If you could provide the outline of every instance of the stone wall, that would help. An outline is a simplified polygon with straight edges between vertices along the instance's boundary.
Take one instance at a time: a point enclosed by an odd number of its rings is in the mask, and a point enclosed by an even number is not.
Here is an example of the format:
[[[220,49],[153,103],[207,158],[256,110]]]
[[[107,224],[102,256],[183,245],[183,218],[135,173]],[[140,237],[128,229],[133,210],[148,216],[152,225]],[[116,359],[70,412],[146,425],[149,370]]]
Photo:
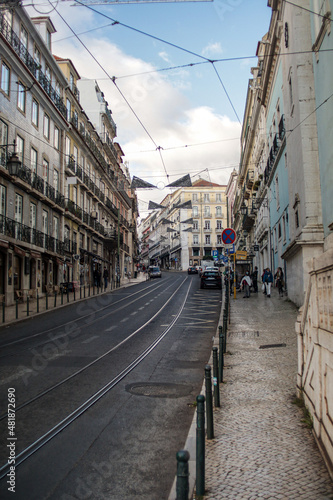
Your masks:
[[[303,395],[306,406],[313,417],[313,430],[318,443],[331,475],[333,478],[333,294],[332,290],[333,280],[333,247],[328,249],[320,256],[312,259],[311,264],[310,277],[304,303],[300,310],[296,325],[296,330],[298,337],[298,368],[297,387],[299,395]]]

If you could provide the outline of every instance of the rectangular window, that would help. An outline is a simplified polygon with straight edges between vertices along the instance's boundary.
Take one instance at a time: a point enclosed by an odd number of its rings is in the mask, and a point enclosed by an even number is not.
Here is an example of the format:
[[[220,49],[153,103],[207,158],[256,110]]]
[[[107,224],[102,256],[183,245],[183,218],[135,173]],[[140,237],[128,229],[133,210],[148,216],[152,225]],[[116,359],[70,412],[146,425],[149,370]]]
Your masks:
[[[19,223],[22,223],[23,217],[23,197],[20,195],[16,193],[15,196],[15,221]]]
[[[0,121],[0,144],[4,145],[9,143],[8,142],[8,126],[1,119]],[[1,147],[0,150],[0,161],[1,165],[6,167],[7,169],[7,150],[5,147]]]
[[[1,89],[5,94],[9,96],[10,86],[10,70],[8,66],[3,62],[2,61],[1,70]]]
[[[198,194],[196,193],[195,192],[192,196],[192,200],[193,202],[197,202],[198,200]]]
[[[205,224],[204,229],[206,230],[210,230],[210,221],[205,221]]]
[[[0,185],[0,215],[2,216],[6,216],[6,188],[4,185]]]
[[[59,191],[59,171],[55,169],[54,168],[53,175],[53,185],[56,191]]]
[[[205,195],[204,193],[204,202],[209,202],[210,200],[210,196],[207,192]]]
[[[67,97],[66,102],[66,107],[67,121],[70,121],[71,117],[71,103],[69,99]]]
[[[30,226],[32,229],[36,229],[37,212],[37,208],[36,204],[32,203],[30,203]]]
[[[193,235],[193,245],[198,245],[199,243],[199,236],[197,235]]]
[[[197,206],[193,206],[193,216],[198,216],[198,207]]]
[[[43,210],[42,221],[42,232],[47,235],[48,233],[48,212],[45,210]]]
[[[216,193],[216,202],[221,202],[222,201],[221,197],[221,193]]]
[[[220,245],[222,244],[222,235],[217,235],[217,244]]]
[[[28,44],[28,33],[24,26],[21,26],[20,39],[21,44],[26,48],[27,48]]]
[[[26,105],[26,90],[24,86],[21,82],[18,82],[18,90],[17,105],[18,109],[24,113],[25,113]]]
[[[42,163],[43,173],[43,178],[45,183],[48,183],[49,181],[49,162],[47,160],[43,159],[43,165]],[[45,187],[46,189],[46,186]]]
[[[222,207],[220,206],[216,206],[216,216],[222,216]]]
[[[193,224],[193,230],[198,230],[198,221],[194,221]]]
[[[204,209],[204,215],[205,217],[209,217],[210,215],[210,208],[209,206],[205,206]]]
[[[211,243],[211,236],[209,235],[205,235],[205,243],[206,245],[210,245]]]
[[[54,145],[55,149],[59,150],[59,146],[60,142],[59,141],[60,137],[60,133],[58,127],[55,126],[54,129]]]
[[[33,174],[37,174],[37,165],[38,155],[37,151],[33,148],[31,148],[30,159],[30,165],[31,171]]]
[[[53,236],[55,239],[59,239],[59,218],[55,216],[53,218]]]
[[[39,106],[38,102],[34,99],[32,101],[32,123],[37,127],[38,127],[39,119]]]
[[[35,75],[37,80],[39,80],[40,69],[41,63],[41,54],[37,46],[35,46],[34,49],[34,59],[36,66],[36,71]]]
[[[19,158],[22,163],[24,162],[24,139],[18,135],[17,134],[16,141],[16,151],[19,157]]]
[[[49,116],[45,113],[44,115],[43,128],[43,133],[45,138],[49,140],[50,138],[50,120]]]
[[[222,230],[222,222],[221,220],[217,220],[216,223],[217,224],[216,229]]]

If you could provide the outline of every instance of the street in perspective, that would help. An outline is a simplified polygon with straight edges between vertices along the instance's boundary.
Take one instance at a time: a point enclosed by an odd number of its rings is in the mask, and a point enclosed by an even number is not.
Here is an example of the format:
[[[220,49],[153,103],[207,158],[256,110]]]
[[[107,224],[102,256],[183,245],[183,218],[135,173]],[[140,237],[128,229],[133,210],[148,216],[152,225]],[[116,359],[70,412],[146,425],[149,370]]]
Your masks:
[[[0,499],[25,500],[333,500],[333,126],[333,40],[331,32],[333,0],[50,0],[0,0]]]

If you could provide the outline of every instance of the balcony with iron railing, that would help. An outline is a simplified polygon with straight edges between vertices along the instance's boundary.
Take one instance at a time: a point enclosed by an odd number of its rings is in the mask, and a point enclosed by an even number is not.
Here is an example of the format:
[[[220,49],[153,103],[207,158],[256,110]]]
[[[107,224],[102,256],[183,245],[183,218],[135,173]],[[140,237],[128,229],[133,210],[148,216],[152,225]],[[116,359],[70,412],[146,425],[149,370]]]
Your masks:
[[[272,145],[270,149],[264,173],[264,180],[266,184],[270,177],[270,175],[274,167],[276,159],[278,155],[282,145],[284,138],[285,140],[285,135],[286,129],[285,131],[284,115],[282,115],[279,124],[278,128],[279,130],[277,134],[275,134]]]
[[[64,118],[66,118],[66,107],[61,97],[54,89],[50,81],[40,68],[40,64],[30,55],[27,49],[18,36],[7,22],[3,14],[0,11],[0,33],[5,39],[28,69],[36,79]]]
[[[2,215],[0,215],[0,234],[4,236],[12,238],[18,241],[32,245],[51,251],[60,255],[63,255],[64,251],[64,242],[61,241],[42,232]]]

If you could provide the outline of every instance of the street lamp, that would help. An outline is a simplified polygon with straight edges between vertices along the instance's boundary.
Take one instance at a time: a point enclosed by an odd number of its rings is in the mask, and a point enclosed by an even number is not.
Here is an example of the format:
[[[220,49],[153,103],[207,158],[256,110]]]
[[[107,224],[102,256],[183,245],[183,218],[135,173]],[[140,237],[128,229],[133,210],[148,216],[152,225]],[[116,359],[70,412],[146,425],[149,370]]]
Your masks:
[[[241,213],[244,217],[245,216],[248,214],[248,210],[247,207],[244,202],[243,203],[240,208]]]
[[[14,151],[7,160],[7,167],[10,175],[14,176],[18,176],[19,171],[22,165],[22,163],[19,158],[18,154],[16,152],[16,143],[14,140],[13,144],[5,144],[0,146],[1,147],[8,148],[6,147],[12,146],[14,147]]]

